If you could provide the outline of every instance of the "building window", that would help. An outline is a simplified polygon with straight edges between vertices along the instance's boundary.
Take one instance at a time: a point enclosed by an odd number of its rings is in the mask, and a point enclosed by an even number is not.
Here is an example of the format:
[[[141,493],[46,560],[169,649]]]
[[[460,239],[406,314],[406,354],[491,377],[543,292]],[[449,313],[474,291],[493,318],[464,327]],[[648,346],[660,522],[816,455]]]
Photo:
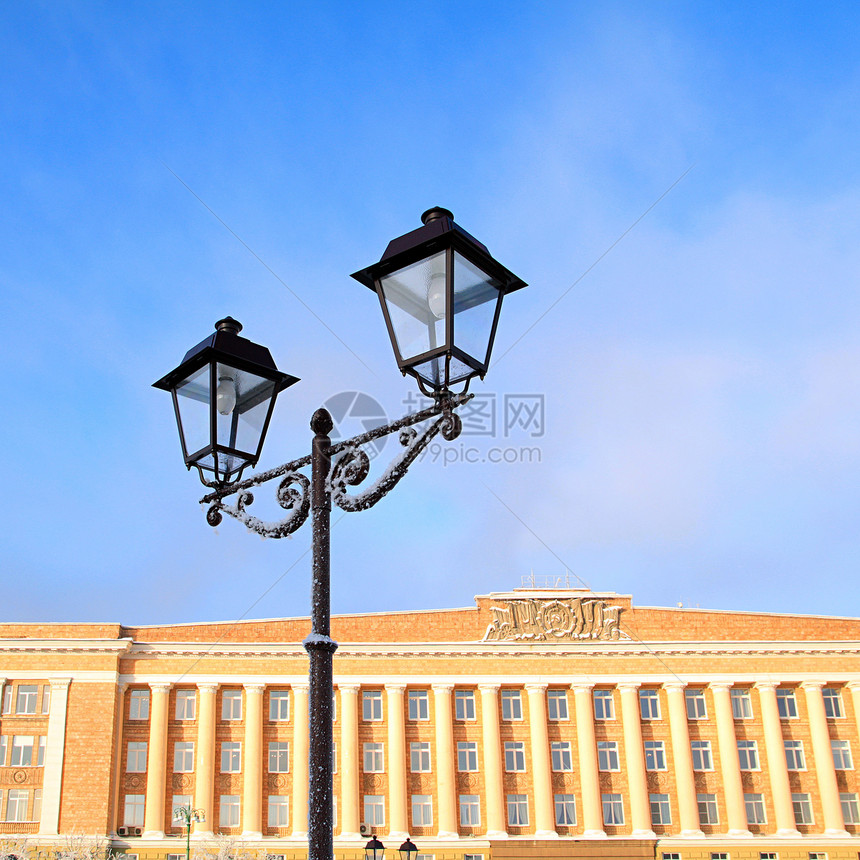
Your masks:
[[[415,721],[425,721],[429,720],[429,695],[427,690],[420,690],[418,691],[410,691],[408,695],[408,719]]]
[[[143,826],[144,820],[145,795],[141,794],[126,794],[124,800],[123,824],[126,826],[135,826],[139,827]]]
[[[224,690],[222,694],[222,721],[233,721],[242,719],[242,690]]]
[[[800,740],[791,740],[785,739],[784,745],[787,769],[797,771],[805,770],[805,759],[803,747],[803,742]]]
[[[602,802],[603,822],[605,826],[620,826],[624,825],[624,818],[623,799],[621,793],[606,793],[602,795]]]
[[[685,691],[685,699],[687,715],[688,720],[698,720],[707,718],[705,694],[703,689],[689,689]]]
[[[412,795],[411,801],[412,819],[412,823],[413,827],[420,826],[432,826],[433,820],[432,795]]]
[[[836,770],[853,770],[853,764],[849,741],[843,740],[831,739],[831,746],[834,765]]]
[[[717,802],[715,794],[703,793],[697,795],[697,805],[700,825],[715,825],[719,823]]]
[[[853,825],[860,824],[860,807],[858,807],[858,795],[855,793],[840,793],[840,801],[844,823]]]
[[[681,860],[681,856],[680,853],[674,852],[662,852],[661,856],[663,860]]]
[[[660,719],[660,711],[658,690],[654,689],[639,690],[640,715],[643,720],[655,720]]]
[[[731,689],[730,694],[733,718],[737,720],[744,719],[752,719],[752,713],[751,698],[749,689]]]
[[[646,770],[653,771],[667,770],[664,741],[645,741],[644,744]]]
[[[595,690],[593,694],[595,719],[600,720],[614,720],[613,694],[611,690]]]
[[[572,765],[572,757],[571,744],[568,742],[551,742],[551,754],[552,770],[555,772],[569,772],[573,770]]]
[[[127,750],[127,767],[126,769],[128,773],[142,773],[146,771],[147,767],[147,742],[129,742]],[[13,760],[14,758],[14,746],[13,748]]]
[[[13,689],[11,685],[6,685],[4,691],[2,713],[7,714],[11,713]]]
[[[501,693],[502,715],[502,719],[506,721],[522,720],[522,704],[519,690],[503,690]]]
[[[576,811],[575,796],[572,794],[554,794],[555,822],[557,826],[567,826],[571,827],[576,825]]]
[[[694,771],[709,771],[713,770],[713,764],[710,741],[691,741],[691,748],[693,767]]]
[[[173,770],[177,773],[186,773],[194,771],[194,742],[176,742],[174,746],[174,763]]]
[[[268,773],[285,773],[289,772],[289,742],[269,742],[268,747]]]
[[[464,860],[485,860],[485,859],[483,854],[464,854]]]
[[[825,687],[822,692],[826,716],[831,719],[836,719],[844,717],[840,689],[833,687]]]
[[[431,771],[431,765],[430,742],[412,742],[410,745],[410,768],[413,773],[425,773]],[[459,749],[458,751],[458,761],[459,759]]]
[[[38,685],[19,685],[17,689],[16,708],[16,714],[23,715],[29,715],[36,714],[38,695]]]
[[[479,827],[481,822],[479,796],[475,795],[459,795],[459,810],[460,826],[465,827]]]
[[[825,852],[808,852],[808,860],[828,860],[827,853]]]
[[[384,796],[378,795],[364,795],[364,824],[373,829],[385,826],[385,813]]]
[[[652,825],[671,825],[671,813],[668,794],[650,794],[649,799]]]
[[[505,768],[507,772],[523,772],[526,770],[525,761],[525,746],[524,742],[514,741],[512,742],[505,742],[504,746],[505,764]]]
[[[4,736],[0,736],[0,766],[5,766],[7,757],[7,736],[3,735]]]
[[[337,742],[333,741],[331,749],[331,753],[332,773],[337,773]]]
[[[475,720],[475,700],[474,691],[470,690],[455,690],[455,719],[459,721]]]
[[[569,719],[566,690],[548,690],[547,697],[548,718],[552,721],[565,721]]]
[[[42,797],[42,788],[38,788],[33,790],[33,802],[32,821],[40,821],[41,817]]]
[[[767,823],[762,793],[744,793],[744,800],[748,825],[762,825]]]
[[[794,719],[798,716],[796,696],[794,689],[777,689],[776,693],[778,712],[781,719]]]
[[[240,816],[240,799],[238,795],[220,795],[219,812],[219,827],[235,827],[239,826]]]
[[[740,767],[741,770],[758,770],[759,766],[757,748],[757,742],[753,740],[738,740],[737,745]]]
[[[759,860],[778,860],[778,854],[775,852],[759,852]]]
[[[362,715],[364,721],[382,721],[383,717],[383,700],[382,691],[364,691],[362,694]]]
[[[620,769],[617,742],[611,741],[597,742],[598,756],[599,771],[619,771]]]
[[[290,714],[290,692],[287,690],[271,690],[269,696],[269,721],[288,721]]]
[[[11,766],[32,766],[33,762],[33,758],[34,736],[13,736],[11,754]]]
[[[478,763],[477,742],[457,742],[458,771],[465,772],[474,771],[478,771]],[[506,746],[506,765],[507,763],[507,744]]]
[[[363,771],[366,773],[380,773],[384,772],[384,745],[380,742],[363,743]]]
[[[132,690],[130,694],[129,705],[129,720],[147,720],[149,717],[149,711],[150,695],[148,690]]]
[[[10,822],[22,822],[28,820],[29,790],[21,789],[10,789],[8,792],[8,798],[6,816],[6,820]]]
[[[185,819],[176,815],[176,810],[182,807],[189,807],[193,805],[193,795],[172,795],[171,816],[172,814],[171,826],[180,828],[184,828],[186,824]]]
[[[507,806],[507,811],[508,825],[512,827],[527,827],[529,823],[527,795],[523,794],[510,794],[506,796]]]
[[[241,771],[241,742],[223,742],[221,746],[221,773],[237,773]]]
[[[710,856],[712,860],[730,860],[730,856],[728,852],[711,852]]]
[[[176,690],[175,720],[194,720],[196,709],[196,691],[191,689]]]
[[[287,827],[289,824],[289,804],[288,797],[283,795],[269,795],[268,800],[268,827]]]
[[[792,793],[791,796],[795,820],[796,825],[809,825],[813,824],[813,814],[809,793]]]

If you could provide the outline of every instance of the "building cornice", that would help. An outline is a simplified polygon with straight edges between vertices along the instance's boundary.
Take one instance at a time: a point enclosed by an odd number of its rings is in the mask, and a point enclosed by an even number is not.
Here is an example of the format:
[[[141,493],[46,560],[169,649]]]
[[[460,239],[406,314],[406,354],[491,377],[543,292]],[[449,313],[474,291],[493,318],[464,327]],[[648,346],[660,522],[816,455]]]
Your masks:
[[[0,653],[61,653],[84,654],[123,654],[129,651],[133,646],[133,640],[129,638],[115,639],[16,639],[5,638],[0,640]]]

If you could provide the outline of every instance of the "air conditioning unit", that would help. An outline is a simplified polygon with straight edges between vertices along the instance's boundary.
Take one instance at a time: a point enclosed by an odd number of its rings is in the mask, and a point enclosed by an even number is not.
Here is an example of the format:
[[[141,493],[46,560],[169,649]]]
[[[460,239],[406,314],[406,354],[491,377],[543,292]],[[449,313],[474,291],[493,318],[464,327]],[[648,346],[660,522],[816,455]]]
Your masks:
[[[366,824],[362,823],[361,825],[360,823],[360,832],[362,835],[366,835],[370,833],[370,829]]]
[[[134,827],[130,828],[130,835],[135,836],[141,836],[142,832],[142,828],[138,827]]]
[[[125,826],[118,826],[117,829],[117,836],[124,837],[129,835],[129,828]]]

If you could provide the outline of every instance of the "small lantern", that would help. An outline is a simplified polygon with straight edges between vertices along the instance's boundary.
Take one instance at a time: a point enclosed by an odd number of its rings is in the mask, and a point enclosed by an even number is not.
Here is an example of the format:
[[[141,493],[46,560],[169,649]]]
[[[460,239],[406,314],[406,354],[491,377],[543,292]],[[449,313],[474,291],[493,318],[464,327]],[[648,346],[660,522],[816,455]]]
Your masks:
[[[296,377],[278,371],[268,349],[239,336],[242,325],[228,316],[215,324],[216,332],[188,352],[179,366],[153,385],[171,392],[186,466],[196,466],[202,481],[206,483],[204,473],[210,473],[215,483],[223,484],[238,480],[246,466],[255,466],[259,458],[278,392],[299,381]]]
[[[408,836],[406,840],[399,848],[400,860],[415,860],[418,852],[418,849]]]
[[[383,860],[384,850],[384,845],[377,839],[376,835],[372,835],[371,839],[367,842],[364,850],[365,856],[365,860]]]
[[[421,390],[430,395],[448,391],[451,385],[479,376],[483,378],[488,368],[503,296],[528,285],[492,257],[488,249],[456,224],[450,211],[436,207],[421,215],[424,226],[390,242],[380,261],[352,275],[356,280],[377,292],[400,371],[416,376]]]

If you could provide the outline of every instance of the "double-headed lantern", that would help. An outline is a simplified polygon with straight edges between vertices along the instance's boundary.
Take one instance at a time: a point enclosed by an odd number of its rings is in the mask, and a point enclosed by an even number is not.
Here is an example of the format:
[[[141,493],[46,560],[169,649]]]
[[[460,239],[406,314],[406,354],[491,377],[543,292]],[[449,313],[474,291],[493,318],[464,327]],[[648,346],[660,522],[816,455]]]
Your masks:
[[[380,261],[352,275],[356,280],[377,292],[400,370],[414,376],[425,393],[436,394],[448,391],[453,384],[468,383],[473,376],[484,376],[488,368],[503,296],[527,285],[492,257],[486,247],[456,224],[450,211],[437,207],[421,215],[424,226],[390,242]]]
[[[257,464],[278,393],[299,380],[278,370],[268,349],[239,336],[242,325],[228,316],[215,324],[216,331],[188,352],[179,366],[155,383],[154,387],[171,391],[186,467],[196,466],[204,483],[207,473],[215,483],[225,483],[240,479],[243,469]]]

